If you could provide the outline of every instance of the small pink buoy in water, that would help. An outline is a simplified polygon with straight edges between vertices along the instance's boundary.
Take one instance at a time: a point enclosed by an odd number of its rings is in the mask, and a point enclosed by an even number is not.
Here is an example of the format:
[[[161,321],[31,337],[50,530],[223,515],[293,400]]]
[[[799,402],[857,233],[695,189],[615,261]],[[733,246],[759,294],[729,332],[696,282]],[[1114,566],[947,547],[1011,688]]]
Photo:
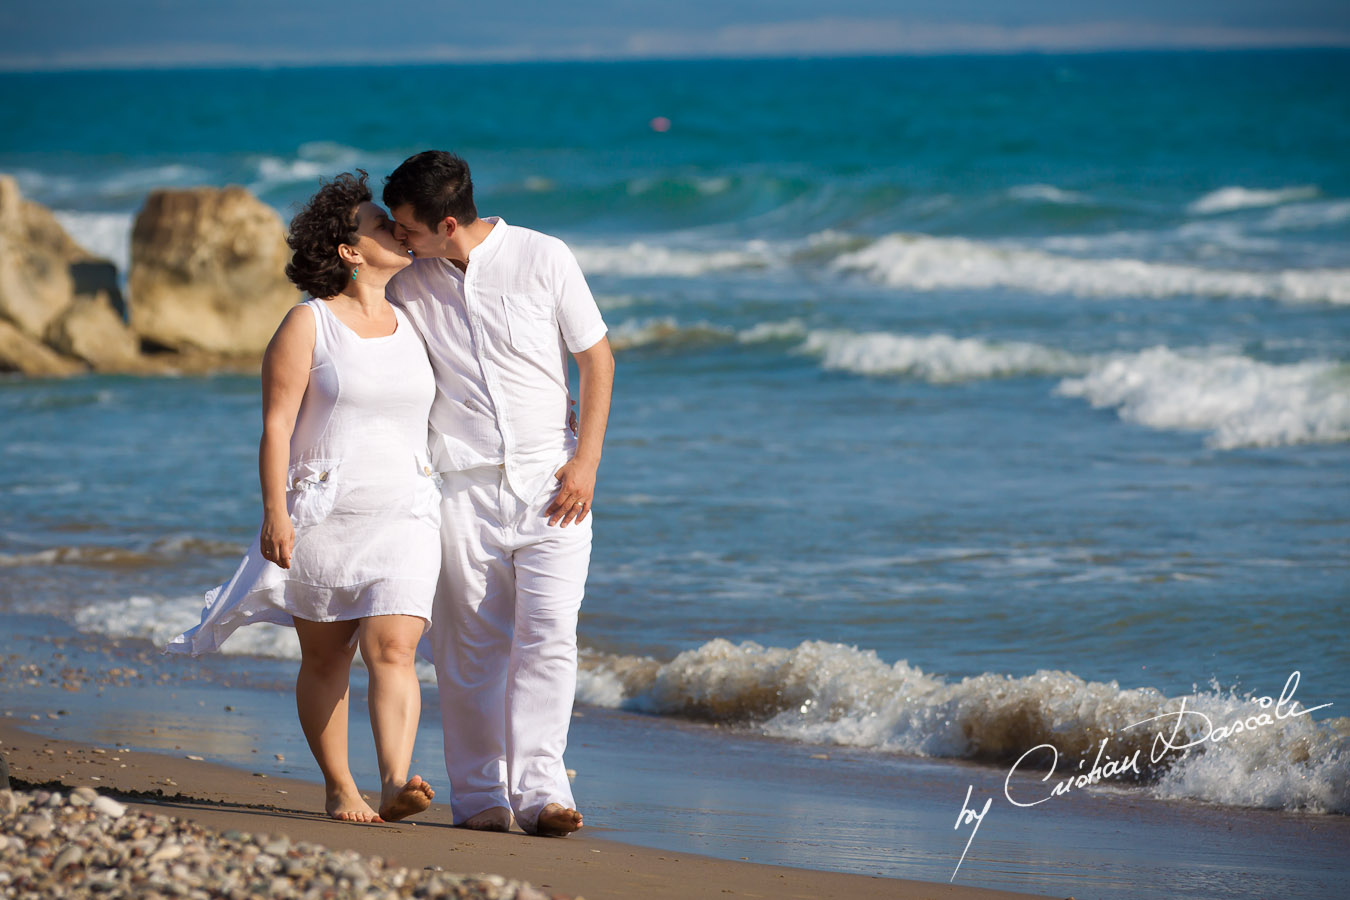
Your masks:
[[[669,118],[663,116],[659,116],[650,120],[649,125],[654,132],[663,133],[669,131],[671,127],[671,122]]]

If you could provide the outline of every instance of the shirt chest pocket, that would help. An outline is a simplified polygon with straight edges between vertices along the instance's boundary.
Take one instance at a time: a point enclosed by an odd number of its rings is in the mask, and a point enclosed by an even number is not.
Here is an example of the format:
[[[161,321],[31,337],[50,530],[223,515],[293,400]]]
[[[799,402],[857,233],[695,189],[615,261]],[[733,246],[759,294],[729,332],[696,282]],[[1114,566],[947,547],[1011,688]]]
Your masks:
[[[560,339],[560,335],[554,312],[554,297],[547,293],[514,293],[503,296],[504,309],[511,346],[518,351],[527,351],[556,348]]]

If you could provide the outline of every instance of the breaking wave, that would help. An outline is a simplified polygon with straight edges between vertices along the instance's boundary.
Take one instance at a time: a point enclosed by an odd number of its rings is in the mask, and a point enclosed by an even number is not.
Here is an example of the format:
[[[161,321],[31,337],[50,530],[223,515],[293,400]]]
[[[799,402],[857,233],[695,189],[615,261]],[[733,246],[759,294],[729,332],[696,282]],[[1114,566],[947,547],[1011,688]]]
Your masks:
[[[1037,183],[1014,186],[1008,190],[1008,196],[1016,200],[1047,203],[1059,205],[1080,205],[1090,202],[1090,198],[1078,192],[1066,190],[1052,185]]]
[[[1116,408],[1122,419],[1159,430],[1207,432],[1206,443],[1217,450],[1350,441],[1350,365],[1322,360],[1283,364],[1264,362],[1221,348],[1174,349],[1158,347],[1132,352],[1081,354],[1037,343],[934,334],[920,335],[807,328],[800,320],[768,321],[739,331],[707,322],[684,324],[667,317],[622,322],[610,331],[611,341],[618,351],[649,347],[677,348],[731,343],[748,344],[787,342],[793,352],[817,358],[822,369],[873,377],[897,377],[938,384],[1030,377],[1060,377],[1055,390],[1059,395],[1084,399],[1097,408]]]
[[[692,344],[699,344],[730,341],[734,336],[734,331],[704,322],[688,325],[680,325],[672,316],[646,320],[629,320],[622,322],[610,329],[608,335],[612,348],[618,351],[629,350],[651,346],[675,347]]]
[[[1350,440],[1350,367],[1322,361],[1277,365],[1222,351],[1182,352],[1161,347],[1101,360],[1081,377],[1067,379],[1058,386],[1059,393],[1088,400],[1095,407],[1117,407],[1121,418],[1153,428],[1210,432],[1206,443],[1221,450],[1245,446],[1269,446]]]
[[[1123,688],[1116,683],[1088,682],[1067,671],[1041,671],[1023,678],[990,673],[957,680],[930,675],[902,660],[888,665],[870,650],[813,640],[787,649],[715,639],[663,663],[647,657],[584,653],[577,699],[584,703],[747,728],[774,737],[911,754],[1007,764],[1040,744],[1051,743],[1064,758],[1092,760],[1101,740],[1108,739],[1107,757],[1119,759],[1141,750],[1139,779],[1155,795],[1233,805],[1350,814],[1350,718],[1316,721],[1307,715],[1288,718],[1149,763],[1158,726],[1129,726],[1178,709],[1183,697],[1168,697],[1153,688]],[[1216,729],[1261,711],[1251,699],[1217,689],[1185,696],[1187,710],[1207,715]],[[1189,741],[1206,735],[1199,715],[1182,716]],[[1080,771],[1061,760],[1059,771]],[[1271,685],[1268,694],[1278,695],[1280,685]]]
[[[960,238],[939,238],[918,234],[891,234],[863,248],[839,255],[831,264],[839,272],[856,273],[887,286],[922,291],[961,289],[1016,289],[1042,294],[1067,294],[1084,296],[1165,298],[1183,296],[1266,299],[1290,303],[1315,303],[1350,304],[1350,269],[1290,269],[1270,272],[1214,269],[1188,265],[1129,259],[1092,259],[1058,255],[1038,250],[991,244]]]
[[[133,216],[129,213],[78,212],[57,210],[54,214],[57,220],[79,245],[94,255],[110,260],[124,277],[129,273],[131,232],[133,225]]]
[[[670,347],[729,343],[752,344],[799,340],[806,336],[807,332],[802,322],[796,319],[764,322],[740,331],[704,321],[683,325],[672,317],[660,317],[643,320],[625,320],[609,330],[609,339],[614,349],[621,351],[651,346]]]
[[[857,333],[846,331],[812,331],[806,337],[801,351],[820,357],[823,368],[869,375],[902,375],[935,383],[945,383],[1036,375],[1068,374],[1084,371],[1088,365],[1083,359],[1065,351],[1026,342],[996,342],[975,338],[955,338],[944,334],[913,336],[881,332]]]
[[[747,269],[762,269],[776,263],[777,257],[768,241],[751,241],[737,248],[704,251],[661,246],[640,242],[620,246],[584,245],[571,248],[586,274],[624,276],[673,276],[692,277],[711,273]]]
[[[230,542],[183,536],[160,539],[134,548],[92,545],[59,546],[21,553],[0,554],[0,567],[76,565],[105,568],[139,568],[173,563],[186,557],[207,555],[224,557],[237,556],[244,552],[244,546]]]
[[[1253,189],[1236,186],[1229,186],[1212,191],[1188,205],[1188,212],[1199,215],[1208,215],[1250,208],[1275,206],[1290,202],[1317,198],[1319,191],[1315,186],[1300,186],[1277,189]]]

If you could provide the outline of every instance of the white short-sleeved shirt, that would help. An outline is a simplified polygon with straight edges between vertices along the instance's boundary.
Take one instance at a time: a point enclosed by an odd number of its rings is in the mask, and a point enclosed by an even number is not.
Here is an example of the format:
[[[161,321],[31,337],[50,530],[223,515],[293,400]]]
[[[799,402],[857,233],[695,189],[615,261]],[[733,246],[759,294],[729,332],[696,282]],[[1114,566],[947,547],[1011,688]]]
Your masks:
[[[403,309],[424,340],[435,376],[437,393],[430,412],[428,445],[437,471],[459,471],[489,465],[504,465],[511,490],[526,501],[539,494],[558,467],[575,453],[576,439],[567,426],[569,410],[567,351],[582,352],[606,335],[606,326],[574,255],[560,239],[511,225],[496,217],[483,219],[494,225],[483,242],[471,251],[467,272],[442,258],[418,259],[389,283],[388,298]]]

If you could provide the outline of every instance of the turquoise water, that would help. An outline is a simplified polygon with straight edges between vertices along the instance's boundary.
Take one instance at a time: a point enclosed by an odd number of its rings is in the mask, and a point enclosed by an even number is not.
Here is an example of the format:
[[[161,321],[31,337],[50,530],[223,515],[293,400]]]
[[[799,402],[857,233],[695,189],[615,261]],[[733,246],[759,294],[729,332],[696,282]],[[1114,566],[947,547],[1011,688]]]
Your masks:
[[[1346,602],[1350,594],[1350,99],[1350,53],[1235,53],[936,59],[534,65],[0,76],[12,125],[0,139],[0,168],[60,216],[77,238],[126,267],[130,221],[153,186],[244,183],[286,216],[322,178],[360,165],[378,179],[409,154],[433,145],[457,150],[473,164],[481,212],[563,236],[581,259],[619,349],[618,383],[597,502],[596,551],[582,621],[582,704],[709,721],[776,738],[1001,765],[1044,739],[1075,749],[1188,698],[1222,722],[1301,673],[1298,699],[1332,707],[1147,773],[1143,789],[1161,797],[1290,810],[1350,812],[1345,721],[1350,695]],[[227,378],[0,380],[0,612],[56,615],[92,634],[160,641],[195,620],[201,591],[224,579],[256,525],[256,380]],[[236,653],[290,657],[286,634],[237,637]]]

